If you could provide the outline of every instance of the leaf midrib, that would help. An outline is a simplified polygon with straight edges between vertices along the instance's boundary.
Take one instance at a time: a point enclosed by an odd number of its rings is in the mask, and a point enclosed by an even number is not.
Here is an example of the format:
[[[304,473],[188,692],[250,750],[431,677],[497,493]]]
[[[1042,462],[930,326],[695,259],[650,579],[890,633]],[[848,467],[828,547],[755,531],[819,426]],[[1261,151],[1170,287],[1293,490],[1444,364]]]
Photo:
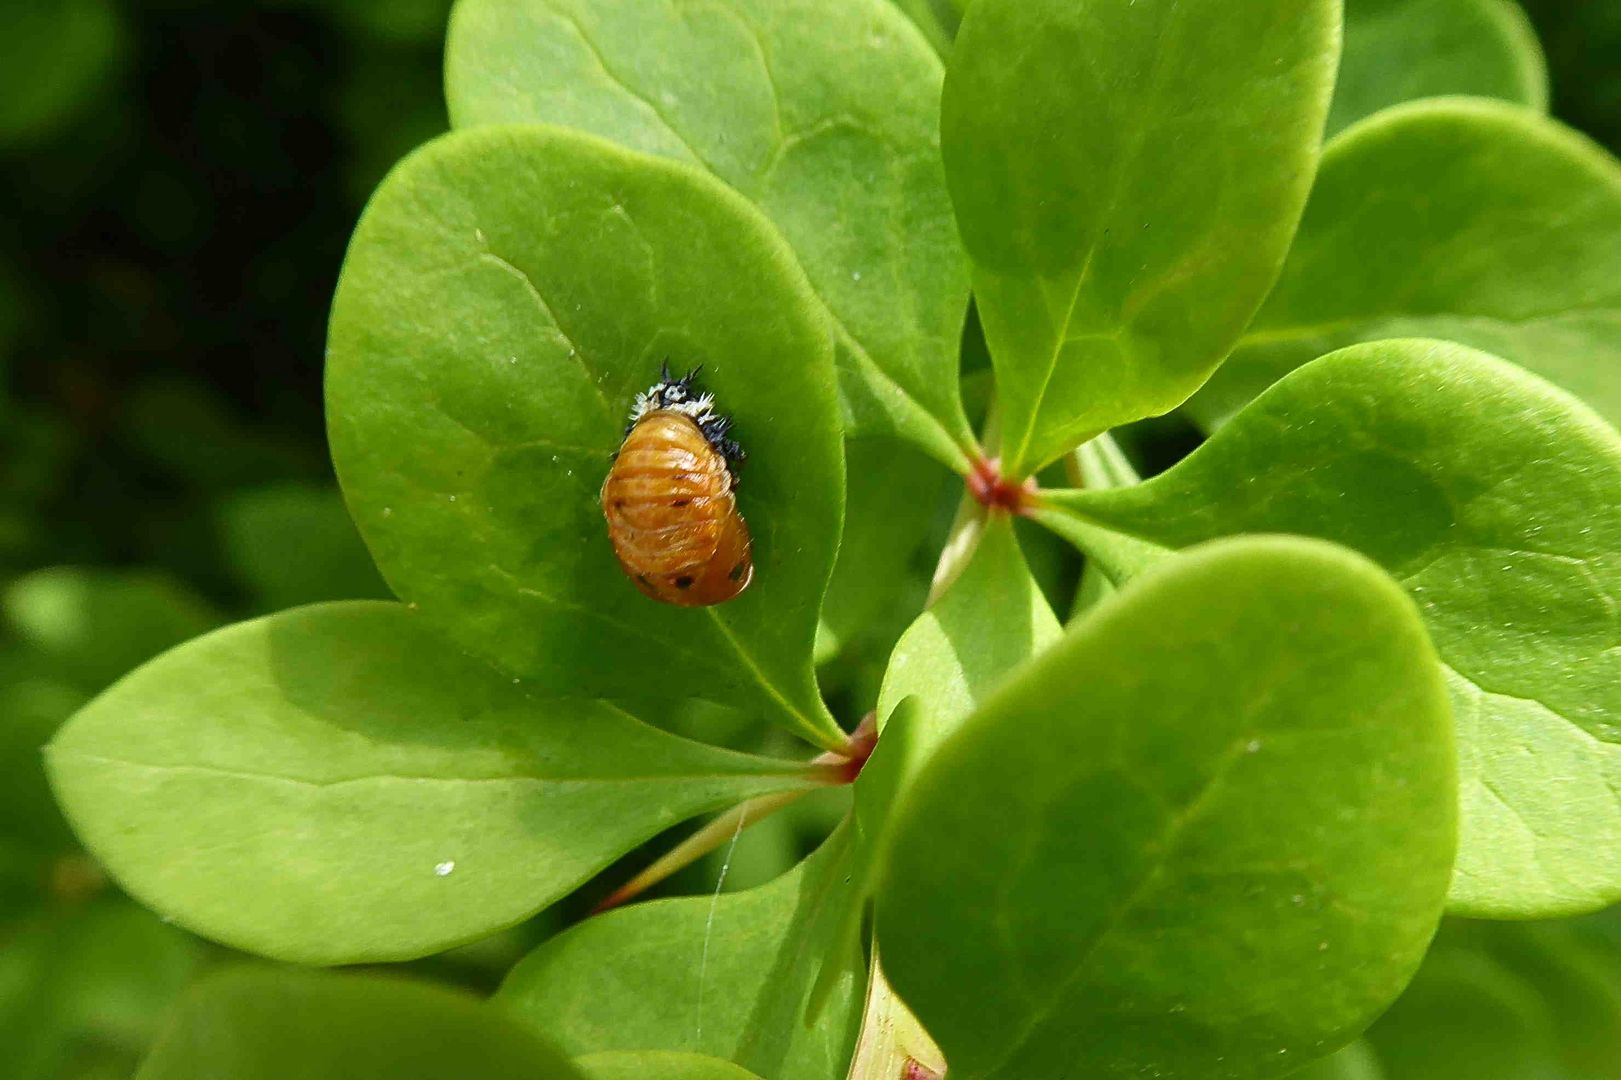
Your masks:
[[[1164,873],[1168,862],[1186,829],[1199,818],[1235,764],[1245,756],[1250,742],[1258,736],[1258,731],[1247,729],[1239,734],[1219,758],[1211,774],[1198,792],[1155,838],[1152,845],[1158,853],[1107,917],[1068,975],[1058,982],[1043,1004],[1036,1007],[1010,1041],[1006,1052],[983,1072],[992,1077],[1023,1049],[1033,1035],[1048,1022],[1063,1004],[1069,991],[1087,975],[1093,958]]]
[[[152,772],[185,773],[323,789],[367,783],[523,784],[590,786],[667,782],[702,783],[780,779],[789,787],[816,787],[808,771],[797,766],[791,769],[729,772],[699,772],[643,775],[580,775],[533,773],[517,773],[481,776],[453,776],[399,773],[374,773],[328,779],[314,779],[264,771],[209,765],[144,762],[113,756],[47,746],[45,755],[54,760],[71,760]]]

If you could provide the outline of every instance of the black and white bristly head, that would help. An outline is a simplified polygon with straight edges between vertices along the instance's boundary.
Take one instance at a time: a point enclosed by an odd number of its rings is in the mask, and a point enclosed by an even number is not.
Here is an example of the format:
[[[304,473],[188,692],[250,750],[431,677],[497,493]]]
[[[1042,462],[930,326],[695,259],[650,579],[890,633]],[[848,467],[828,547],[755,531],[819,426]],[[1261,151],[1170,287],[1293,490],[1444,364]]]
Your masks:
[[[700,429],[711,446],[725,458],[735,471],[747,456],[735,440],[728,437],[733,424],[732,418],[715,412],[713,395],[701,391],[696,383],[702,364],[678,378],[673,377],[666,360],[661,369],[660,381],[637,395],[630,413],[626,430],[627,434],[642,418],[654,411],[669,410],[688,416]]]

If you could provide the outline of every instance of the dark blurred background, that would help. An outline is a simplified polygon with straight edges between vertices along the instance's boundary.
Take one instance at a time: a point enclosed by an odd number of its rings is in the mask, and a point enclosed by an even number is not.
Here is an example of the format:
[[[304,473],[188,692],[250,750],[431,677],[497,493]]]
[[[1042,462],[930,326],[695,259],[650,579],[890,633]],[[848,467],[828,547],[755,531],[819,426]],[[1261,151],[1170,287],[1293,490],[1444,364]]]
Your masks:
[[[146,657],[219,623],[308,601],[384,594],[333,488],[323,437],[321,378],[325,317],[348,237],[370,191],[395,160],[445,127],[439,64],[449,0],[0,0],[0,500],[0,1077],[126,1077],[179,988],[222,954],[121,898],[77,848],[44,788],[37,748],[75,707]],[[1556,113],[1612,149],[1621,145],[1621,3],[1525,0],[1549,56]],[[784,869],[837,808],[806,808],[811,820],[750,832],[727,884],[742,886]],[[430,972],[484,990],[547,927],[539,924],[424,964]],[[1042,580],[1073,588],[1074,555],[1047,537],[1034,537],[1028,552]],[[745,730],[734,716],[663,718],[722,742]],[[702,891],[716,878],[709,863],[683,886]],[[1165,431],[1171,454],[1186,449],[1187,433]],[[621,881],[639,854],[604,877]],[[842,693],[870,701],[871,685]],[[853,687],[875,674],[846,673]]]

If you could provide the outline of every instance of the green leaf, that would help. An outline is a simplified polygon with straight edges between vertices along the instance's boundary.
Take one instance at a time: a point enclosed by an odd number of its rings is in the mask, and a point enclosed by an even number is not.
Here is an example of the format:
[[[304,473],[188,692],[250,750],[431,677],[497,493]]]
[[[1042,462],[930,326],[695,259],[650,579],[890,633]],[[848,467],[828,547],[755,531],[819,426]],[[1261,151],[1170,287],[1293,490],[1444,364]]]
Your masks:
[[[961,15],[960,10],[949,0],[893,0],[895,6],[907,15],[937,53],[943,56],[948,55]]]
[[[591,917],[544,944],[512,970],[496,999],[521,1021],[573,1056],[651,1048],[724,1058],[775,1080],[822,1080],[842,1074],[855,1040],[865,969],[858,943],[840,938],[853,897],[847,881],[851,833],[845,827],[793,871],[767,885],[744,892],[653,901]],[[814,985],[825,976],[831,988],[817,1010],[808,1005]]]
[[[127,1078],[151,1043],[171,1005],[199,965],[202,950],[196,940],[123,899],[103,899],[81,907],[49,913],[20,926],[7,927],[0,943],[0,1038],[5,1039],[7,1080],[61,1080],[74,1074],[70,1068],[92,1057],[109,1058],[120,1066],[117,1075]]]
[[[928,547],[929,534],[945,497],[960,495],[963,482],[905,443],[881,437],[846,440],[847,485],[844,529],[837,560],[822,606],[818,643],[824,662],[860,643],[880,642],[879,657],[904,629],[910,614],[921,608],[929,590],[929,572],[939,551]]]
[[[1575,1080],[1560,1067],[1560,1054],[1553,1016],[1533,985],[1444,926],[1429,956],[1404,995],[1369,1033],[1390,1080]]]
[[[225,557],[264,611],[277,610],[326,600],[387,598],[387,592],[336,490],[297,483],[282,483],[235,491],[218,508]]]
[[[1453,95],[1491,97],[1545,111],[1548,103],[1548,76],[1544,59],[1532,25],[1515,0],[1346,0],[1343,56],[1328,124],[1330,134],[1392,105],[1419,98]]]
[[[960,472],[975,444],[958,396],[957,357],[968,292],[967,275],[938,156],[941,62],[915,27],[886,0],[714,0],[698,8],[623,0],[461,0],[453,16],[446,62],[447,94],[455,127],[529,120],[570,126],[704,169],[757,206],[792,247],[836,331],[841,388],[851,433],[896,435],[911,440]]]
[[[208,604],[180,583],[160,573],[71,567],[56,567],[34,572],[11,583],[0,597],[0,607],[13,633],[56,668],[63,678],[88,691],[98,691],[155,654],[218,625],[219,617]]]
[[[1289,1080],[1387,1080],[1374,1051],[1365,1040],[1359,1040],[1348,1045],[1337,1052],[1289,1075]]]
[[[88,694],[58,679],[47,663],[30,653],[13,648],[0,655],[0,772],[7,780],[0,788],[0,844],[6,847],[10,867],[31,880],[28,892],[33,895],[45,877],[44,864],[74,848],[73,838],[54,806],[39,753],[61,724],[87,701]],[[4,922],[4,905],[0,902],[0,922]]]
[[[1328,145],[1300,232],[1278,285],[1229,359],[1189,409],[1206,426],[1218,424],[1290,369],[1335,349],[1361,341],[1425,336],[1456,341],[1508,358],[1581,397],[1615,424],[1621,417],[1621,165],[1583,136],[1527,110],[1484,100],[1452,99],[1418,102],[1384,111],[1338,136]]]
[[[1021,477],[1108,427],[1168,411],[1189,397],[1225,355],[1270,288],[1284,257],[1311,182],[1337,61],[1338,0],[1155,0],[1078,4],[1070,0],[977,0],[963,20],[943,93],[942,138],[948,181],[972,267],[975,298],[995,366],[1002,415],[1004,467]]]
[[[876,711],[881,728],[902,700],[915,695],[930,745],[949,734],[1012,671],[1060,637],[1060,625],[1023,560],[1010,517],[996,514],[985,523],[984,533],[967,566],[935,605],[919,617],[903,635],[891,656]]]
[[[931,759],[898,810],[891,862],[877,901],[877,934],[890,982],[942,1045],[953,1080],[1009,1077],[1174,1075],[1187,1080],[1276,1076],[1351,1039],[1393,999],[1417,966],[1442,910],[1454,843],[1454,755],[1444,686],[1414,606],[1378,568],[1348,551],[1316,541],[1282,537],[1232,540],[1205,546],[1126,586],[987,701]]]
[[[1501,917],[1532,917],[1592,910],[1621,896],[1621,655],[1614,647],[1621,608],[1621,437],[1569,396],[1512,366],[1459,345],[1398,340],[1357,346],[1309,364],[1276,385],[1177,467],[1134,488],[1051,495],[1040,519],[1079,542],[1118,573],[1180,547],[1235,532],[1278,531],[1321,537],[1358,549],[1385,567],[1418,601],[1445,666],[1457,717],[1461,758],[1462,838],[1452,898],[1455,911]]]
[[[629,686],[654,686],[662,696],[701,696],[754,709],[827,746],[844,742],[818,695],[811,664],[818,607],[834,560],[842,509],[842,449],[826,325],[789,254],[762,219],[736,194],[688,167],[623,150],[582,134],[532,127],[481,127],[446,135],[412,156],[378,190],[356,230],[334,300],[326,375],[332,455],[351,511],[389,585],[465,647],[554,693],[624,697]],[[737,499],[753,534],[754,584],[720,608],[681,609],[650,601],[625,580],[609,543],[598,496],[635,395],[654,381],[666,356],[677,370],[697,365],[750,455]]]
[[[71,719],[47,750],[49,773],[60,801],[83,841],[134,896],[199,933],[254,952],[312,964],[405,959],[460,944],[519,921],[555,900],[637,844],[689,817],[761,794],[805,787],[817,779],[810,767],[723,751],[662,734],[604,702],[548,700],[453,650],[399,605],[355,602],[314,606],[230,627],[171,652],[122,681]]]
[[[614,1052],[589,1055],[574,1059],[574,1065],[592,1080],[760,1080],[755,1074],[723,1060],[699,1055],[658,1051]]]
[[[1557,1080],[1609,1080],[1621,1055],[1621,948],[1592,933],[1583,921],[1489,923],[1452,920],[1444,926],[1411,988],[1368,1033],[1387,1062],[1390,1080],[1516,1080],[1529,1077]]]
[[[217,974],[195,987],[135,1080],[384,1080],[581,1080],[581,1074],[545,1045],[490,1006],[470,996],[428,984],[390,978],[251,968]]]

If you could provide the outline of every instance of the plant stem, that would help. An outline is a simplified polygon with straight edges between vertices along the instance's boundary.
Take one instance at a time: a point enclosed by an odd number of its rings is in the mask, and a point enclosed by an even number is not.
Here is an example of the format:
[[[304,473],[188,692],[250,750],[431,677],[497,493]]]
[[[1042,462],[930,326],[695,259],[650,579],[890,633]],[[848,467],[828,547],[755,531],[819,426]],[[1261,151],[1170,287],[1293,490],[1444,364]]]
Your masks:
[[[757,797],[739,804],[715,817],[598,903],[592,910],[593,914],[605,911],[629,901],[727,842],[747,827],[757,823],[815,789],[798,789],[791,791]],[[825,752],[810,762],[826,772],[826,785],[833,786],[854,782],[876,742],[875,716],[870,712],[849,737],[846,752]]]
[[[946,1064],[942,1053],[922,1026],[895,995],[882,972],[875,943],[869,970],[868,990],[860,1038],[847,1080],[941,1080],[946,1074]]]

